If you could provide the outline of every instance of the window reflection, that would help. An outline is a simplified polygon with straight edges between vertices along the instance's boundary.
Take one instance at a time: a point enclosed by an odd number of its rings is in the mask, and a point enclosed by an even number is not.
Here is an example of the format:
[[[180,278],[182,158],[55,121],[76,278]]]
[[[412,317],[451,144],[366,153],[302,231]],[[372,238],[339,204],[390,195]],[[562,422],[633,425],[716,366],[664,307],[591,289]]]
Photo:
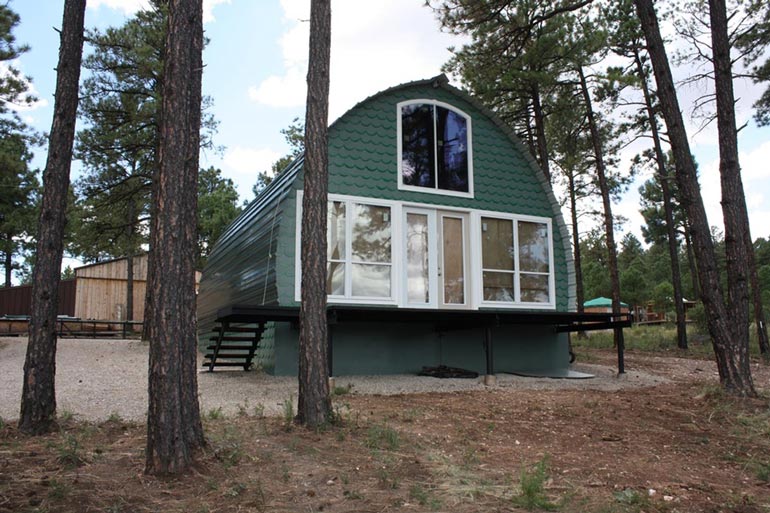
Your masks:
[[[438,188],[453,191],[468,192],[468,164],[467,141],[467,126],[466,119],[455,112],[442,107],[436,106],[437,128]]]
[[[514,283],[514,256],[515,250],[513,242],[513,220],[482,217],[481,221],[482,239],[483,294],[485,301],[508,302],[515,302]]]
[[[386,298],[391,296],[391,283],[390,266],[382,265],[352,264],[352,295],[359,297],[371,297]]]
[[[390,208],[360,204],[353,204],[352,213],[353,220],[352,243],[352,257],[354,261],[373,262],[379,262],[383,263],[391,261],[391,229]]]
[[[444,304],[465,304],[464,256],[463,218],[443,217],[442,222],[443,256],[443,278]]]
[[[406,251],[407,281],[407,298],[409,303],[417,303],[426,304],[430,302],[429,291],[429,263],[428,230],[428,216],[424,214],[407,213]]]
[[[402,134],[402,178],[405,185],[435,188],[434,131],[433,106],[428,104],[411,104],[403,106],[401,112]]]
[[[519,237],[519,261],[522,272],[549,272],[548,233],[547,225],[541,223],[525,222],[521,221],[518,223]]]
[[[402,159],[401,178],[404,185],[460,192],[469,192],[468,129],[468,121],[463,115],[441,106],[425,103],[415,103],[401,106],[401,155]]]
[[[330,201],[328,205],[327,230],[327,294],[334,296],[386,298],[391,297],[392,233],[391,208],[387,207],[362,204],[349,201]]]
[[[549,290],[549,275],[536,275],[522,274],[520,278],[521,300],[523,302],[548,303],[550,301]]]

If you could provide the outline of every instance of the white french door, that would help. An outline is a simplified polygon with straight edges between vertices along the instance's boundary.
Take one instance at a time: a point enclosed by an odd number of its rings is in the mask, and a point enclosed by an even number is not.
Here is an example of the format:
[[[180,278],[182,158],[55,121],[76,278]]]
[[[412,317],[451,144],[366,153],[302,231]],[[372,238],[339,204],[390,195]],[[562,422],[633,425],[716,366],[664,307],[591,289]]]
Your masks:
[[[469,265],[469,215],[465,213],[406,207],[403,210],[403,244],[404,258],[403,286],[405,306],[415,308],[455,308],[462,309],[470,307]]]

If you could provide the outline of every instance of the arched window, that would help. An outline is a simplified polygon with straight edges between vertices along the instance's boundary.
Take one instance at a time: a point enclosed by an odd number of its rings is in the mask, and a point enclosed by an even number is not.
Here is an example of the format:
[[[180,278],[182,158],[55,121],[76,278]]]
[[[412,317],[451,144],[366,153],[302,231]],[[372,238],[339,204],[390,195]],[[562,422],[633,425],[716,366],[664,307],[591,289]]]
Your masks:
[[[424,192],[473,197],[471,133],[471,120],[469,116],[447,104],[433,100],[411,100],[398,104],[398,142],[399,188]]]

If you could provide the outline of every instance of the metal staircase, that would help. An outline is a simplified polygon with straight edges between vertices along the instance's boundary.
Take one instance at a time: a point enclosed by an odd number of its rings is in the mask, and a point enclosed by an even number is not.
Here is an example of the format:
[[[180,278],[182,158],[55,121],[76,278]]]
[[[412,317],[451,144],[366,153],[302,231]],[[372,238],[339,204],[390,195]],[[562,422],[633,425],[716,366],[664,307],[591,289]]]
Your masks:
[[[212,373],[215,367],[242,367],[245,372],[251,368],[256,351],[264,330],[264,323],[231,325],[228,321],[218,321],[209,340],[211,344],[206,347],[207,351],[204,357],[203,367],[208,369]]]

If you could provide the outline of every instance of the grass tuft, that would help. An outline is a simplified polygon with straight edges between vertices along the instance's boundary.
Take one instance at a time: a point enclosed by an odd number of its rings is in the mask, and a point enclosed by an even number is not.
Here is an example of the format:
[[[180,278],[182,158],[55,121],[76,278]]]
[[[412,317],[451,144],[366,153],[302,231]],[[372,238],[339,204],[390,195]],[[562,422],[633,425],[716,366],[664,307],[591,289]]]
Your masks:
[[[65,434],[63,439],[62,444],[56,446],[57,454],[57,461],[69,469],[79,467],[85,464],[86,459],[81,446],[80,443],[75,436],[69,434]]]
[[[371,449],[389,450],[394,451],[398,449],[400,445],[400,438],[398,432],[392,428],[384,424],[375,424],[368,429],[366,439],[364,442],[367,447]]]
[[[549,500],[545,492],[545,484],[548,478],[547,465],[547,456],[546,456],[529,469],[523,467],[520,476],[520,493],[512,498],[512,500],[515,506],[524,508],[531,511],[536,509],[550,511],[556,510],[559,506]]]

